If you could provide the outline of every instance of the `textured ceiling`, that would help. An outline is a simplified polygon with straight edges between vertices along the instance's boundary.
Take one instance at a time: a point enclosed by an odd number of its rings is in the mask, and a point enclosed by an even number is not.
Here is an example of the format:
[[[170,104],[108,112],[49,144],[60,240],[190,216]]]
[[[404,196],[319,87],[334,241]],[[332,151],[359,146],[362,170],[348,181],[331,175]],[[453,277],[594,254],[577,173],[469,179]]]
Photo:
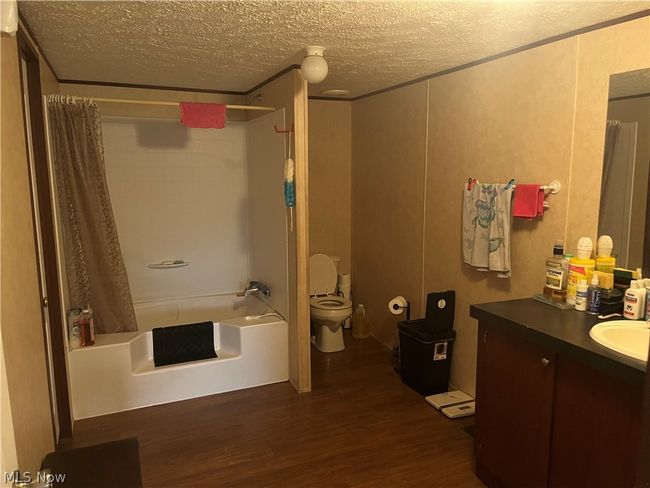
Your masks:
[[[309,44],[325,46],[331,72],[325,82],[310,87],[310,95],[317,95],[325,89],[348,89],[352,97],[453,67],[553,36],[649,8],[650,1],[579,1],[511,1],[353,1],[279,1],[234,0],[230,1],[145,1],[129,2],[107,1],[19,1],[20,11],[32,29],[59,78],[239,91],[245,91],[287,66],[301,61],[301,50]]]
[[[610,78],[610,82],[609,97],[611,98],[632,96],[642,94],[646,94],[650,93],[650,69],[643,69],[612,75]]]

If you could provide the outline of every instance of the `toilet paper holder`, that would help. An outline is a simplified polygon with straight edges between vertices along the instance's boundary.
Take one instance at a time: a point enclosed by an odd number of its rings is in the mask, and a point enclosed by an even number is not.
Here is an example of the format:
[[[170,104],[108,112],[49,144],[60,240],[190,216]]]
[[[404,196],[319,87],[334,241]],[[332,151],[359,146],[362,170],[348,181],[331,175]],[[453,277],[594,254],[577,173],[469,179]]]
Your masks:
[[[397,315],[401,314],[404,311],[406,311],[406,320],[410,320],[410,302],[406,300],[403,296],[397,296],[391,300],[388,305],[389,310],[392,314]]]

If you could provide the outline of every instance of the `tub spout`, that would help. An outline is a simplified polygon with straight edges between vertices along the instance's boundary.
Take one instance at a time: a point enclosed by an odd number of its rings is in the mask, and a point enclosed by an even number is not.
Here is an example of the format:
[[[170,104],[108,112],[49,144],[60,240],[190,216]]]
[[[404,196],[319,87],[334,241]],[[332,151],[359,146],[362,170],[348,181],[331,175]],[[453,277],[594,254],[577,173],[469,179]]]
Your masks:
[[[249,286],[241,292],[236,294],[239,297],[247,297],[252,294],[261,294],[267,297],[270,296],[270,289],[265,285],[259,282],[255,281],[250,281]]]

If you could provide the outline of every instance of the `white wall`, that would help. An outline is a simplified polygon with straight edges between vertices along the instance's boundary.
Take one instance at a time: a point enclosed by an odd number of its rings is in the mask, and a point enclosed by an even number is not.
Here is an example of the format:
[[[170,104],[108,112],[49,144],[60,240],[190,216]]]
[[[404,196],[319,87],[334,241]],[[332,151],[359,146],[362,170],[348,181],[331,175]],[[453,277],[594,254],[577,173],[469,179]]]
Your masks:
[[[188,129],[175,120],[117,117],[103,117],[103,128],[106,171],[113,210],[134,301],[235,292],[241,290],[248,280],[248,251],[246,185],[244,157],[244,123],[229,122],[223,130]],[[152,270],[146,265],[172,259],[181,259],[191,262],[187,268]]]
[[[285,137],[275,133],[274,124],[280,127],[285,127],[284,109],[248,121],[246,142],[247,180],[249,200],[250,272],[251,279],[259,281],[270,287],[271,295],[268,303],[288,320],[288,257],[287,212],[284,201],[283,184],[284,180],[285,146]]]

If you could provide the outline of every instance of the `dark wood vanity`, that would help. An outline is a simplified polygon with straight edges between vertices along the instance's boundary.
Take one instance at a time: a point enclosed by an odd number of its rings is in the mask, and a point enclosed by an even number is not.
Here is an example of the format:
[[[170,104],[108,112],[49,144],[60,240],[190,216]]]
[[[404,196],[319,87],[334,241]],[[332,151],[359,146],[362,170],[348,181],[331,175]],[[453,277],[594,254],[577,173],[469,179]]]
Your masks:
[[[645,363],[623,356],[600,345],[589,337],[589,329],[600,320],[586,313],[557,309],[530,299],[523,299],[470,306],[470,315],[478,320],[478,341],[475,447],[477,476],[490,487],[630,487],[634,484],[641,430],[642,404]]]

